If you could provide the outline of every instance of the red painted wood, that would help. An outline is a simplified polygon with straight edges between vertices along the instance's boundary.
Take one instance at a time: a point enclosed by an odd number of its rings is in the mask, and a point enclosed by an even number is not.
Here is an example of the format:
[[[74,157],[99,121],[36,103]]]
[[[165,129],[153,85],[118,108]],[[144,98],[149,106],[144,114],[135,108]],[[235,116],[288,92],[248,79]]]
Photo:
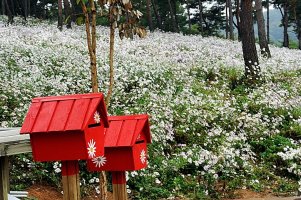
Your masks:
[[[74,103],[73,108],[68,119],[68,122],[65,127],[65,130],[82,130],[82,128],[85,118],[90,102],[90,100],[81,99],[77,99]]]
[[[66,124],[71,111],[75,101],[73,100],[67,100],[63,101],[59,101],[56,110],[57,112],[54,113],[49,129],[49,130],[54,131],[64,131],[64,128]]]
[[[108,129],[106,129],[105,134],[105,141],[104,139],[105,146],[109,147],[112,146],[112,147],[117,146],[117,144],[119,136],[123,123],[122,119],[121,121],[111,121]]]
[[[69,100],[83,99],[98,98],[103,98],[103,94],[101,93],[89,93],[87,94],[75,94],[59,96],[55,96],[39,97],[34,98],[33,101],[34,102],[54,101]]]
[[[100,100],[101,99],[92,99],[90,103],[88,111],[87,111],[83,125],[83,127],[89,126],[88,125],[90,121],[90,124],[93,119],[95,113],[96,111],[100,112],[97,109],[98,104],[99,106]],[[102,115],[101,116],[102,118]]]
[[[36,121],[32,130],[32,132],[47,132],[49,126],[53,115],[55,111],[55,108],[57,104],[57,102],[43,102],[41,106],[40,111],[37,117],[36,116]]]
[[[122,128],[119,134],[119,137],[117,143],[116,147],[117,146],[131,146],[131,142],[133,137],[134,137],[135,127],[136,129],[137,120],[126,120],[123,124]]]
[[[61,167],[62,171],[62,176],[69,176],[74,175],[79,173],[79,166],[78,161],[62,161],[62,169]]]
[[[35,120],[37,116],[41,106],[41,103],[39,102],[37,103],[35,103],[31,104],[30,109],[29,107],[29,112],[26,116],[22,127],[20,133],[22,134],[26,133],[31,132],[33,126],[35,122]]]
[[[33,157],[35,161],[51,161],[74,160],[84,160],[88,159],[87,154],[87,148],[85,139],[84,135],[81,131],[73,132],[66,132],[62,133],[60,132],[49,134],[31,134],[30,136],[31,144],[34,150],[33,153]]]
[[[115,171],[111,172],[112,174],[112,184],[126,184],[126,178],[125,171]]]
[[[135,144],[136,141],[139,140],[137,141],[145,140],[145,133],[142,132],[143,129],[146,123],[146,119],[142,119],[144,120],[137,120],[137,122],[134,132],[133,136],[130,142],[131,145]]]

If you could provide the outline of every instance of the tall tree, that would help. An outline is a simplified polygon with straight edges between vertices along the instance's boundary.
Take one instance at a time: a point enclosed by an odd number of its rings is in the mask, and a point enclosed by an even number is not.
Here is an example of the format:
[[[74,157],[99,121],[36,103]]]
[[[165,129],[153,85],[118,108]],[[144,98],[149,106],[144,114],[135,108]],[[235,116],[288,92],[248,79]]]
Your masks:
[[[203,7],[202,0],[198,0],[199,12],[199,17],[200,31],[202,35],[203,33]]]
[[[71,28],[72,16],[71,17],[72,13],[71,7],[69,1],[70,0],[63,0],[64,6],[65,19],[67,23],[66,26],[68,29]]]
[[[252,0],[243,0],[241,3],[241,12],[240,16],[241,22],[241,35],[243,54],[245,65],[245,76],[248,82],[252,84],[256,83],[259,80],[260,76],[260,69],[259,65],[257,52],[256,50],[255,39],[253,23],[252,8]]]
[[[154,30],[153,25],[151,11],[151,0],[147,0],[147,15],[148,23],[150,31],[153,31]]]
[[[282,1],[276,3],[281,13],[282,17],[283,34],[283,47],[289,47],[289,37],[288,33],[289,21],[289,1],[287,0]],[[283,7],[283,11],[282,12],[281,6]]]
[[[267,25],[266,23],[267,31],[267,42],[270,43],[270,10],[269,5],[270,7],[270,1],[268,0],[266,1],[267,15]]]
[[[14,22],[13,17],[13,13],[12,13],[9,5],[7,0],[4,0],[5,7],[6,9],[6,13],[8,17],[8,24],[12,24]],[[12,4],[14,3],[12,2],[11,2]]]
[[[62,31],[63,26],[63,22],[62,9],[62,0],[58,0],[58,25],[57,26],[60,31]]]
[[[189,31],[191,31],[191,25],[192,27],[190,12],[190,4],[188,0],[186,0],[186,6],[188,18]]]
[[[5,15],[6,14],[5,11],[5,0],[1,0],[1,7],[2,13],[0,14]]]
[[[175,32],[179,32],[176,20],[175,11],[174,13],[173,6],[171,0],[168,0],[168,2],[170,14],[171,19],[172,23],[173,31]]]
[[[235,11],[236,16],[234,17],[236,17],[236,21],[237,21],[236,27],[238,31],[238,38],[240,41],[241,37],[241,26],[240,13],[240,9],[241,5],[240,0],[236,0],[235,2],[236,6],[236,13]]]
[[[268,44],[265,29],[265,25],[263,13],[262,6],[262,0],[255,0],[256,14],[258,28],[259,46],[260,44],[261,54],[264,56],[270,58],[271,56],[270,50]]]
[[[229,0],[226,0],[226,8],[225,6],[226,10],[225,8],[226,14],[226,39],[230,38],[229,37]]]
[[[234,34],[233,19],[232,4],[232,0],[226,0],[228,1],[229,17],[229,35],[231,40],[234,40]]]

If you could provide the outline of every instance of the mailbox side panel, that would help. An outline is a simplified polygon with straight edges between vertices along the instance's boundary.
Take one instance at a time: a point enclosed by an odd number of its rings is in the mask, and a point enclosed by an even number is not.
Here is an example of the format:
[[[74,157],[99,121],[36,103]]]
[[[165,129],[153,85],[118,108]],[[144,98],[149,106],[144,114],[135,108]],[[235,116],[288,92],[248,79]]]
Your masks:
[[[88,160],[88,170],[91,171],[127,171],[134,170],[133,156],[132,147],[119,147],[115,148],[109,147],[105,149],[105,155],[102,157],[97,158],[90,160]]]
[[[147,145],[144,141],[143,143],[139,143],[134,145],[133,148],[133,154],[134,170],[139,170],[144,168],[147,167],[147,160],[148,154],[147,149]]]
[[[87,159],[87,149],[86,147],[84,133],[80,131],[75,132],[67,132],[61,133],[63,132],[51,133],[36,133],[30,135],[31,144],[33,148],[33,157],[35,161],[51,161],[70,160]]]
[[[100,126],[92,127],[88,127],[85,131],[85,136],[87,155],[86,157],[90,159],[92,159],[96,157],[103,156],[104,154],[104,126],[102,125]]]

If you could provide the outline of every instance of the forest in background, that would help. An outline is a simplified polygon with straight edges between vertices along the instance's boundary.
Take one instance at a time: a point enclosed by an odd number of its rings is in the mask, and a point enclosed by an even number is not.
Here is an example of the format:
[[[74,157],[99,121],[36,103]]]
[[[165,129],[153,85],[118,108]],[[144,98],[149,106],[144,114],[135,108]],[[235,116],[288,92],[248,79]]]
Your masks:
[[[240,18],[239,16],[241,0],[159,0],[133,0],[133,6],[144,14],[141,20],[140,24],[150,29],[148,30],[160,29],[164,31],[177,32],[182,32],[185,34],[200,34],[204,36],[217,36],[227,38],[240,39]],[[30,16],[42,19],[58,20],[58,23],[65,24],[67,28],[71,28],[72,21],[78,24],[84,24],[84,15],[80,6],[76,4],[76,0],[1,0],[0,9],[0,14],[8,16],[8,23],[13,23],[15,16],[23,16],[25,21]],[[262,3],[265,11],[265,18],[267,37],[268,41],[278,45],[280,41],[284,47],[300,48],[301,33],[301,1],[293,0],[263,0]],[[98,17],[97,24],[102,25],[109,25],[109,19]],[[255,12],[256,9],[254,4],[253,15],[255,24],[257,20]],[[274,38],[275,32],[278,37]]]

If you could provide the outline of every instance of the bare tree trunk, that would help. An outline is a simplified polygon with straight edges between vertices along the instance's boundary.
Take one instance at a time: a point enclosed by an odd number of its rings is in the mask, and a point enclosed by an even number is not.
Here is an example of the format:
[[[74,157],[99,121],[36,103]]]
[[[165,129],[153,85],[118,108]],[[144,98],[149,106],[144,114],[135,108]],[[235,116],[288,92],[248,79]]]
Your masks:
[[[71,27],[71,9],[70,5],[69,0],[63,0],[64,4],[64,10],[65,16],[65,20],[67,20],[67,22],[66,26],[69,30]]]
[[[232,4],[232,0],[227,0],[229,1],[228,5],[229,9],[229,29],[230,39],[233,40],[234,40],[234,34],[233,19]]]
[[[259,41],[261,52],[261,54],[265,57],[271,58],[271,55],[268,44],[266,37],[265,26],[264,18],[263,14],[262,5],[262,0],[255,0],[256,13],[258,28],[258,33]]]
[[[2,16],[3,15],[7,14],[5,12],[5,0],[1,0]]]
[[[230,38],[229,37],[229,13],[228,15],[229,11],[229,0],[226,0],[226,10],[225,8],[226,12],[226,39]]]
[[[192,26],[190,14],[190,6],[188,1],[186,1],[186,6],[188,18],[189,31],[191,31],[191,26]]]
[[[289,19],[288,16],[289,8],[288,1],[286,0],[285,4],[284,2],[283,10],[284,8],[283,13],[284,11],[283,15],[284,14],[283,20],[283,24],[284,30],[283,28],[284,34],[283,47],[289,47],[289,43],[288,28]]]
[[[267,7],[267,26],[266,24],[267,28],[267,42],[270,43],[270,12],[269,5],[270,7],[269,0],[266,1]]]
[[[73,0],[69,1],[71,2],[71,16],[72,14],[71,18],[72,22],[76,22],[76,18],[75,7],[75,0]]]
[[[298,25],[297,23],[298,31],[298,36],[299,44],[299,48],[301,51],[301,19],[298,19]]]
[[[24,16],[25,22],[27,20],[28,14],[28,0],[24,0]]]
[[[147,16],[149,28],[151,32],[154,30],[153,25],[151,11],[151,7],[150,3],[151,5],[151,0],[147,0]]]
[[[176,21],[175,16],[171,2],[171,0],[168,0],[169,7],[170,11],[170,15],[171,17],[173,29],[174,32],[178,32],[177,24]]]
[[[157,21],[157,26],[158,24],[159,29],[162,29],[162,22],[160,14],[159,14],[157,5],[155,1],[156,0],[152,0],[152,2],[154,13],[156,17]]]
[[[5,5],[6,11],[8,18],[8,24],[12,24],[13,22],[13,15],[8,4],[7,0],[3,0],[5,1]]]
[[[249,83],[252,84],[256,83],[259,80],[260,76],[260,70],[256,48],[255,41],[252,12],[252,0],[244,0],[240,3],[242,8],[240,17],[241,19],[241,34],[242,44],[243,54],[245,65],[245,75]]]
[[[237,24],[238,36],[238,40],[241,40],[241,26],[240,13],[240,9],[241,5],[240,0],[236,0],[236,14]]]
[[[62,0],[58,0],[58,25],[57,26],[60,31],[62,31],[63,26],[63,22],[62,9]]]
[[[202,1],[200,0],[198,0],[199,8],[199,17],[200,29],[202,35],[203,33],[203,8]]]

